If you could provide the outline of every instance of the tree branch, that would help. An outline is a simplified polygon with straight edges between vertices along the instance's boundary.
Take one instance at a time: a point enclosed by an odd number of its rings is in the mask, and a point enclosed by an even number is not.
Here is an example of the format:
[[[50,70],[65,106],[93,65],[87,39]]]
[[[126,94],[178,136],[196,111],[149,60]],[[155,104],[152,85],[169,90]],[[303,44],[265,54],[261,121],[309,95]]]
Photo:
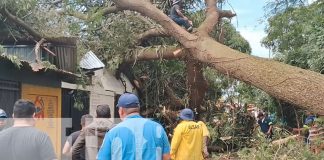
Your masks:
[[[116,13],[119,11],[121,11],[121,9],[116,7],[117,6],[112,6],[110,7],[106,7],[101,10],[98,11],[89,17],[88,20],[91,21],[96,17],[99,16],[106,16],[107,14]]]
[[[204,22],[199,26],[198,31],[200,35],[204,36],[208,36],[208,32],[209,34],[213,29],[215,25],[220,21],[218,20],[224,17],[231,18],[237,15],[228,10],[224,10],[222,11],[217,9],[217,4],[218,0],[205,0],[205,1],[207,5],[206,14],[206,18]]]
[[[126,59],[126,62],[143,61],[151,60],[168,59],[174,59],[181,58],[184,54],[184,50],[174,46],[170,47],[172,46],[168,47],[152,48],[137,49],[139,50],[134,51],[135,53],[135,55],[128,59]]]
[[[165,84],[165,88],[166,92],[165,92],[168,96],[170,100],[171,108],[173,109],[177,109],[175,108],[181,109],[182,106],[184,106],[184,102],[179,98],[176,95],[172,89],[168,84]]]
[[[217,4],[218,0],[205,0],[206,6],[206,18],[202,24],[201,24],[197,30],[198,30],[199,34],[200,34],[204,36],[208,36],[208,33],[212,31],[214,26],[216,25],[219,19],[219,14],[217,8]]]
[[[154,28],[149,30],[148,30],[141,34],[137,36],[137,44],[141,44],[144,41],[150,38],[155,37],[166,37],[170,35],[162,28]]]
[[[136,11],[140,13],[145,16],[149,17],[158,23],[164,28],[167,33],[171,35],[175,38],[182,44],[185,46],[183,47],[189,48],[193,47],[193,42],[199,38],[195,35],[189,33],[184,29],[174,22],[166,15],[160,10],[148,2],[143,0],[113,0],[117,7],[122,9]]]
[[[41,62],[40,55],[40,46],[46,41],[43,37],[39,42],[36,43],[35,48],[35,57],[36,63],[37,63]]]
[[[91,15],[82,13],[83,12],[74,11],[76,10],[70,11],[64,11],[64,10],[57,13],[64,15],[64,14],[67,15],[78,18],[79,19],[87,21],[93,21],[96,17],[100,16],[104,16],[108,14],[114,13],[118,13],[117,12],[122,10],[120,9],[115,6],[110,6],[112,7],[106,7],[102,9]]]
[[[0,11],[1,14],[7,18],[8,18],[8,20],[13,22],[14,23],[18,25],[24,29],[32,36],[38,40],[42,39],[43,37],[43,36],[32,28],[22,20],[19,18],[10,13],[6,8],[2,8]]]
[[[219,18],[231,18],[235,16],[237,15],[235,13],[231,13],[233,12],[229,10],[219,10]]]
[[[4,7],[5,8],[0,8],[0,13],[10,21],[20,27],[21,27],[28,32],[28,34],[32,36],[35,39],[33,40],[39,41],[43,39],[45,39],[45,41],[52,42],[56,42],[60,43],[61,42],[54,37],[50,37],[46,35],[44,35],[40,33],[35,30],[28,24],[23,21],[23,20],[16,16],[12,14]]]

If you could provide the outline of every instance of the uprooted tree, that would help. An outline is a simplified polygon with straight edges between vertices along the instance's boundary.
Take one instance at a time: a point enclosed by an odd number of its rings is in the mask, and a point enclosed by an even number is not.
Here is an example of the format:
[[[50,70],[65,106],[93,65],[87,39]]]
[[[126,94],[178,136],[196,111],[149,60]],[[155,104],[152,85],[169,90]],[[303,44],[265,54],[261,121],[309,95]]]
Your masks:
[[[217,0],[205,0],[206,6],[206,17],[204,21],[193,33],[189,33],[175,23],[166,15],[148,1],[142,0],[113,0],[114,5],[109,6],[90,13],[80,13],[69,10],[62,13],[90,22],[98,15],[107,15],[126,10],[134,11],[148,17],[156,22],[163,27],[152,28],[136,37],[139,45],[144,40],[153,37],[164,37],[169,36],[175,38],[181,45],[181,47],[167,47],[156,52],[156,49],[149,49],[125,61],[144,60],[149,60],[162,58],[169,59],[185,59],[188,73],[192,75],[189,81],[190,95],[190,106],[195,106],[200,105],[204,94],[207,88],[201,70],[203,64],[207,65],[221,73],[233,78],[254,86],[277,98],[305,108],[317,113],[324,114],[324,76],[314,72],[305,70],[268,59],[259,58],[247,55],[223,45],[219,42],[209,36],[210,33],[223,17],[231,17],[235,15],[228,11],[222,11],[217,8]],[[23,28],[39,42],[43,38],[50,41],[51,37],[39,33],[19,18],[10,12],[6,7],[1,6],[1,14],[9,20]],[[64,2],[57,0],[54,5]]]

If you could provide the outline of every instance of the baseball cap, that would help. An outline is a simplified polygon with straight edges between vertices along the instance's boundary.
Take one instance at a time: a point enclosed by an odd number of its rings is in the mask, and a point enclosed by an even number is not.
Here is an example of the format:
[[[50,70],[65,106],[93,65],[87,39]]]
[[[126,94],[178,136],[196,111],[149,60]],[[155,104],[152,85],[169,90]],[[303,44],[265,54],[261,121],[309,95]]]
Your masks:
[[[121,95],[118,101],[117,106],[117,107],[128,108],[133,108],[140,107],[139,99],[138,98],[135,94],[129,93],[125,93]]]
[[[5,111],[1,109],[0,110],[0,118],[7,118],[7,115]]]
[[[186,108],[182,110],[181,109],[180,116],[179,115],[180,119],[185,120],[193,120],[194,118],[194,114],[192,110],[187,108]]]

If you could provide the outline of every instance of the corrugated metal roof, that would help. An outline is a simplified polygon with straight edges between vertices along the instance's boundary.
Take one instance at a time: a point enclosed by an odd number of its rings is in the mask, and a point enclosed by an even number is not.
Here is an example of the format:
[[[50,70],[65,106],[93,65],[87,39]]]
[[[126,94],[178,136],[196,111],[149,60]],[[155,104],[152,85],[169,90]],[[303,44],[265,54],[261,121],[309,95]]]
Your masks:
[[[70,80],[74,82],[77,77],[79,77],[80,76],[71,72],[60,69],[52,68],[47,68],[41,64],[32,63],[28,63],[30,62],[20,60],[19,68],[20,67],[21,67],[27,70],[30,70],[36,73],[39,73],[52,72],[59,75],[63,79],[61,80],[65,80],[69,81]],[[13,63],[11,59],[10,61],[10,58],[4,55],[1,55],[0,53],[0,62],[4,62],[5,61]],[[18,65],[17,63],[16,65]]]
[[[92,51],[88,51],[82,58],[80,62],[80,66],[81,68],[90,70],[93,69],[97,69],[105,67],[105,66],[99,59]]]

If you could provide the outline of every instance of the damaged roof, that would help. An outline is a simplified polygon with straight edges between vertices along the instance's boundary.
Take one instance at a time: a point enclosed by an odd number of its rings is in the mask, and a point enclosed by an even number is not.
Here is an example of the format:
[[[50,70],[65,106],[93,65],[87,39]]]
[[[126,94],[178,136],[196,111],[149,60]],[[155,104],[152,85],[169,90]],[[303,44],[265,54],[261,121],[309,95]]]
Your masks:
[[[101,60],[91,51],[88,51],[82,58],[80,62],[80,67],[83,69],[92,70],[104,68],[105,66]]]
[[[16,59],[13,59],[8,56],[2,55],[0,55],[0,62],[10,62],[17,67],[17,69],[23,68],[38,73],[54,73],[61,77],[62,79],[70,82],[74,82],[79,76],[76,74],[60,69],[50,67],[46,67],[46,66],[40,63],[29,63],[29,62]]]

